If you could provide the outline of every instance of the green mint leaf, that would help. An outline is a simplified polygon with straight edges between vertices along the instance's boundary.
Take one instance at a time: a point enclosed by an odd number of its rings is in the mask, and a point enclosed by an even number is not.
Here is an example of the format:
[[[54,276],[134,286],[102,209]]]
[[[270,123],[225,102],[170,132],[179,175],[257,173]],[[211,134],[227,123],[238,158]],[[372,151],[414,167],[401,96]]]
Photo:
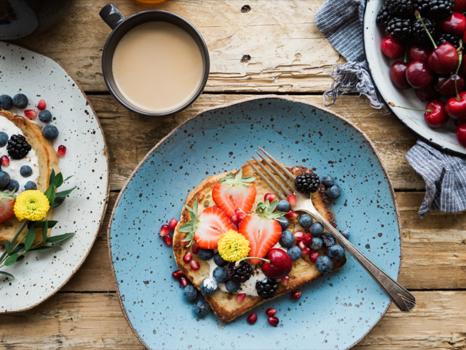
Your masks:
[[[63,183],[64,182],[62,173],[58,173],[55,177],[54,182],[54,184],[56,188],[60,187]]]
[[[48,237],[46,243],[47,245],[54,246],[61,244],[73,237],[76,234],[73,232],[71,233],[67,233],[59,235]]]
[[[4,264],[6,266],[10,266],[17,262],[19,255],[16,253],[13,254],[8,256],[5,261]]]
[[[24,242],[24,247],[25,251],[29,251],[33,244],[36,236],[35,230],[33,225],[28,231],[25,237]]]
[[[56,197],[59,198],[64,198],[68,196],[68,195],[72,193],[72,191],[77,187],[73,187],[73,188],[59,192],[56,193]]]

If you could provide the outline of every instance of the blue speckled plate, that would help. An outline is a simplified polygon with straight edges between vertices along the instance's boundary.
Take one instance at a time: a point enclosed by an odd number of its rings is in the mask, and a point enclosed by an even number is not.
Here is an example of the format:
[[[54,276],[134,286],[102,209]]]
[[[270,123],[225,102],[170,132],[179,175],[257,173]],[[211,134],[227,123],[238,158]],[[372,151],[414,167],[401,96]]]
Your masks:
[[[336,177],[344,192],[334,206],[338,227],[350,229],[352,242],[393,278],[397,278],[400,264],[400,243],[398,219],[392,190],[384,170],[372,147],[362,133],[339,117],[310,105],[277,98],[261,98],[205,112],[176,129],[153,149],[138,167],[122,192],[115,207],[109,230],[111,255],[123,309],[132,327],[146,346],[155,349],[343,349],[357,343],[381,318],[389,306],[389,298],[354,259],[350,258],[342,270],[306,287],[300,302],[294,302],[285,297],[272,302],[277,309],[280,323],[277,329],[268,325],[263,311],[269,304],[259,307],[259,321],[253,326],[248,325],[243,317],[228,325],[222,325],[212,314],[206,320],[196,321],[192,315],[190,305],[183,301],[182,292],[178,285],[171,277],[171,272],[176,269],[171,250],[164,246],[158,236],[158,228],[169,218],[179,216],[186,196],[192,188],[208,175],[237,168],[252,156],[258,146],[262,146],[289,165],[300,164],[316,167],[319,174],[330,174]]]

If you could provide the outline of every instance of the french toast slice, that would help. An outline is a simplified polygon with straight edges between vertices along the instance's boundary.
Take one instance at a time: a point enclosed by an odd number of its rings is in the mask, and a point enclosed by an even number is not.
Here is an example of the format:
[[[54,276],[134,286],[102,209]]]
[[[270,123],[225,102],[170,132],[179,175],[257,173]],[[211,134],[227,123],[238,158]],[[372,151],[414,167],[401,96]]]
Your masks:
[[[248,295],[242,300],[234,294],[230,294],[219,289],[213,295],[205,297],[212,310],[221,321],[228,323],[261,304],[272,299],[264,299],[260,297]],[[176,262],[178,266],[193,285],[199,290],[201,284],[204,279],[210,276],[210,267],[208,262],[198,259],[200,266],[200,270],[194,271],[183,260],[185,253],[192,249],[186,247],[183,241],[186,235],[178,230],[189,221],[190,215],[185,205],[182,211],[181,217],[173,235],[173,249]],[[321,273],[309,259],[300,258],[293,263],[287,284],[281,284],[274,298],[284,295],[320,277]],[[207,178],[191,191],[186,200],[185,204],[191,208],[196,200],[199,205],[199,210],[215,205],[211,195],[213,186],[229,173],[222,173]],[[247,163],[242,166],[243,177],[254,176],[257,194],[254,209],[258,202],[262,201],[264,194],[274,192],[263,180],[255,174],[252,167]],[[318,192],[312,193],[312,200],[317,210],[329,221],[334,224],[334,217],[329,206],[322,187]],[[313,170],[303,167],[288,168],[295,176],[305,172],[309,172]],[[346,262],[343,258],[335,267],[339,268]],[[295,227],[289,227],[294,231],[300,227],[295,223]]]
[[[40,127],[36,124],[23,117],[4,110],[0,110],[0,118],[5,118],[16,125],[22,132],[25,138],[37,155],[39,167],[39,175],[37,181],[37,188],[42,191],[46,190],[49,184],[49,180],[52,169],[58,172],[58,159],[55,151],[50,143],[42,134]],[[0,225],[0,243],[8,241],[13,237],[20,224],[16,218],[13,218],[1,224]]]

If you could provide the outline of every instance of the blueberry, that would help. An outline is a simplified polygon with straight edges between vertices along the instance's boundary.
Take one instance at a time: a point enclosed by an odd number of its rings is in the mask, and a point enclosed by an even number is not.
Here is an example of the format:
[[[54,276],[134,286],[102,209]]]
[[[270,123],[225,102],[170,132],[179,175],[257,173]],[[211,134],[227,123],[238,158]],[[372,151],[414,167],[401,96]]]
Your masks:
[[[7,187],[8,192],[9,191],[16,192],[19,190],[19,185],[18,181],[11,179],[10,180],[10,181]]]
[[[57,138],[59,134],[59,133],[58,129],[53,125],[51,124],[49,124],[45,126],[44,127],[42,130],[43,135],[46,139],[51,140],[53,140]]]
[[[350,237],[350,231],[348,230],[344,230],[341,232],[346,239],[349,239]]]
[[[298,221],[301,226],[305,229],[309,228],[312,225],[313,221],[311,216],[307,214],[303,214],[299,216]]]
[[[314,222],[310,227],[310,233],[314,235],[319,236],[324,232],[324,228],[322,224],[318,222]]]
[[[336,244],[335,238],[331,235],[331,234],[327,233],[323,235],[322,238],[325,246],[328,248]]]
[[[4,132],[0,132],[0,147],[4,147],[7,143],[9,138],[8,136],[9,135]]]
[[[313,250],[318,250],[322,248],[324,243],[322,239],[318,237],[313,237],[310,248]]]
[[[193,302],[197,299],[198,295],[198,293],[196,289],[193,285],[188,284],[184,289],[183,292],[185,300],[192,303]]]
[[[201,284],[200,289],[202,295],[209,296],[211,295],[217,290],[218,286],[218,285],[215,279],[210,277],[206,278],[205,278]]]
[[[323,274],[325,274],[329,272],[333,269],[333,263],[331,259],[327,256],[323,255],[324,256],[320,256],[317,258],[316,265],[317,269]]]
[[[226,290],[230,293],[234,293],[238,291],[240,287],[240,284],[237,282],[232,280],[228,280],[225,284]]]
[[[28,100],[27,96],[21,93],[17,93],[13,98],[13,105],[18,108],[25,108],[28,104]]]
[[[341,190],[339,186],[338,185],[334,185],[330,187],[325,191],[325,192],[328,197],[332,199],[337,199],[341,194]]]
[[[295,244],[295,240],[294,236],[291,231],[287,230],[285,230],[284,232],[283,230],[280,240],[280,245],[285,248],[290,248]]]
[[[20,172],[21,176],[26,177],[28,177],[32,175],[32,171],[33,172],[31,167],[27,165],[23,165],[22,167],[21,165]]]
[[[194,315],[199,319],[206,317],[210,312],[210,307],[206,301],[202,299],[200,299],[194,306],[193,311]]]
[[[301,250],[298,246],[294,246],[290,248],[289,248],[287,252],[288,254],[291,258],[294,261],[300,258],[301,256]]]
[[[218,266],[213,270],[213,276],[218,283],[222,283],[225,282],[228,276],[226,269],[222,267]]]
[[[214,255],[214,252],[212,250],[206,249],[200,249],[198,252],[198,257],[202,260],[207,260],[211,259]]]
[[[282,230],[286,230],[288,228],[289,224],[289,220],[285,217],[281,217],[276,219],[280,224],[282,228]]]
[[[8,186],[10,182],[10,178],[9,174],[5,172],[0,170],[0,189],[4,189]]]
[[[330,187],[334,185],[334,179],[330,176],[325,176],[321,178],[321,182],[326,188]]]
[[[40,111],[38,116],[40,121],[44,123],[49,123],[52,119],[52,115],[50,111],[48,110],[44,110]]]
[[[7,110],[11,109],[13,105],[13,101],[11,97],[7,95],[1,95],[0,98],[0,109],[4,109]]]
[[[277,205],[276,209],[279,211],[283,212],[287,212],[290,211],[291,207],[289,202],[286,200],[280,200]]]
[[[336,244],[328,248],[328,255],[330,258],[339,260],[343,258],[345,256],[345,252],[344,248],[340,245],[338,244]]]
[[[37,188],[37,187],[36,183],[32,181],[28,181],[24,186],[24,189],[27,190],[36,190]]]
[[[213,258],[214,258],[214,261],[217,266],[225,266],[227,263],[218,253],[216,254],[215,254]]]

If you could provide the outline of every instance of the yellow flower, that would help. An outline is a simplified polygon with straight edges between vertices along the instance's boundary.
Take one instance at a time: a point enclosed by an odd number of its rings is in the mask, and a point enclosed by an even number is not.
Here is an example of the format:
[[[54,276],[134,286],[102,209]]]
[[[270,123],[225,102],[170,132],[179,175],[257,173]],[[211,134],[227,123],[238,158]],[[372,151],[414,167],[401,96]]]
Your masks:
[[[28,190],[24,191],[17,196],[16,201],[14,205],[14,211],[15,215],[19,221],[27,220],[30,221],[41,221],[45,219],[50,208],[50,205],[47,197],[41,191],[37,190]]]
[[[219,239],[218,244],[218,251],[220,256],[226,261],[231,262],[235,262],[240,260],[248,256],[250,249],[250,245],[248,240],[244,236],[233,230],[229,230]]]

